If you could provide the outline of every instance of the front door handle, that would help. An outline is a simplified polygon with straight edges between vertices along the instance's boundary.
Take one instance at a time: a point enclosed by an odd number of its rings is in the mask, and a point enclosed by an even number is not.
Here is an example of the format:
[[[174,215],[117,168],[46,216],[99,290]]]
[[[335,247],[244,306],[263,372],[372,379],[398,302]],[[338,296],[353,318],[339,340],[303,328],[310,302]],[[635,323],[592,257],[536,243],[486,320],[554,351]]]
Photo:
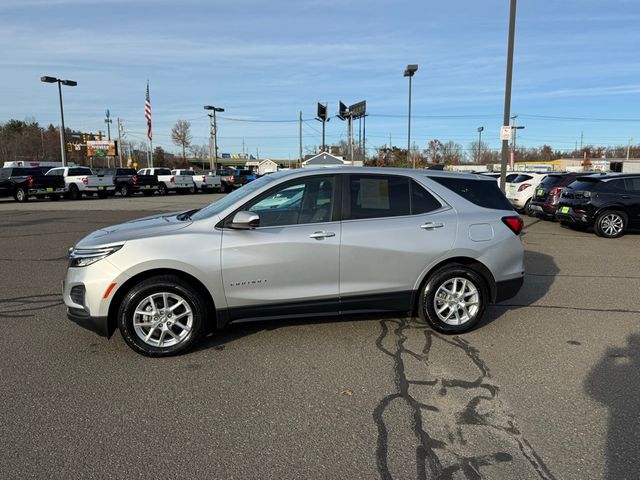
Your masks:
[[[308,236],[310,237],[308,238],[317,239],[321,239],[335,236],[335,233],[333,232],[317,231]]]
[[[434,222],[427,222],[419,227],[422,229],[427,230],[431,230],[444,227],[444,223]]]

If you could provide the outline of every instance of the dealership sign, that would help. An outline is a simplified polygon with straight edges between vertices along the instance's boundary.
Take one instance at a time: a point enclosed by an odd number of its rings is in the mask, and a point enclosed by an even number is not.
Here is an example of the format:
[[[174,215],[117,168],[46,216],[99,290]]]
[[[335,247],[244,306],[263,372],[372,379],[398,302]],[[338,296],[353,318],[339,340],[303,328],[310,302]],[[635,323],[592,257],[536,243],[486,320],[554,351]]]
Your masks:
[[[93,156],[97,157],[114,156],[116,155],[116,142],[111,140],[106,140],[102,141],[87,141],[87,155],[91,157]]]

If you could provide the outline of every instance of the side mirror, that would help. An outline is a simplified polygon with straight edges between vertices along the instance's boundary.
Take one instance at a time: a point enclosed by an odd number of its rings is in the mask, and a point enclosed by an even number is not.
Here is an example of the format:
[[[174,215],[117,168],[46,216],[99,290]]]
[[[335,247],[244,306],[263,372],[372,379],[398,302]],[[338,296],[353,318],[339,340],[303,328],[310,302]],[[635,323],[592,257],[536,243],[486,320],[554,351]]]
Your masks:
[[[230,228],[237,229],[251,229],[259,227],[260,221],[259,215],[257,213],[246,211],[238,211],[234,216],[230,224]]]

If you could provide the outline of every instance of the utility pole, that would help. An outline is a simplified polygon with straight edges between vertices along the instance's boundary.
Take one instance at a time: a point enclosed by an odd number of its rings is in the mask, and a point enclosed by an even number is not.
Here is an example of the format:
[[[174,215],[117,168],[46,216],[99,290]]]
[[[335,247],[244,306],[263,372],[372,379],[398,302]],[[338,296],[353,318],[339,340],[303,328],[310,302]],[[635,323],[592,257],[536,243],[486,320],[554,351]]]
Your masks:
[[[302,111],[300,111],[299,114],[299,159],[300,165],[302,165],[303,159],[303,150],[302,129]]]
[[[583,148],[583,133],[585,132],[581,131],[580,142],[580,150],[584,149]]]
[[[403,76],[409,78],[408,105],[408,124],[407,147],[407,163],[411,162],[412,158],[411,151],[411,126],[412,86],[412,78],[418,69],[418,64],[408,64],[404,72]],[[415,157],[413,157],[412,167],[415,169]]]
[[[517,133],[517,129],[524,129],[524,126],[516,126],[515,121],[518,116],[516,115],[511,117],[512,124],[511,125],[511,136],[512,140],[510,156],[510,165],[512,170],[514,170],[515,164],[516,141]]]
[[[366,113],[363,117],[363,129],[362,146],[363,162],[363,166],[366,159],[366,115],[367,117]]]
[[[477,156],[476,163],[478,163],[480,162],[481,142],[482,133],[484,129],[483,125],[482,127],[478,127],[477,130],[479,134],[479,138],[477,152]]]
[[[123,164],[122,163],[122,137],[123,125],[120,118],[118,116],[117,120],[118,136],[118,147],[119,165],[122,169]]]
[[[353,117],[350,113],[348,116],[348,129],[349,143],[349,147],[351,166],[354,166],[354,161],[353,140]]]
[[[213,166],[211,166],[212,171],[213,170],[217,169],[217,160],[218,156],[217,143],[217,131],[216,112],[224,112],[224,108],[221,108],[210,105],[205,105],[203,109],[213,111],[212,119],[212,123],[213,147]],[[210,118],[212,116],[209,114]]]
[[[512,77],[513,65],[514,45],[515,35],[516,7],[517,0],[510,0],[510,7],[509,29],[508,40],[507,65],[506,73],[505,96],[503,122],[503,126],[508,127],[509,123],[511,100]],[[503,192],[505,191],[507,165],[509,158],[509,142],[505,138],[502,142],[501,172],[500,179],[500,187]]]
[[[628,146],[626,156],[626,160],[629,161],[630,157],[630,151],[631,145],[633,141],[633,138],[630,138],[628,144]]]

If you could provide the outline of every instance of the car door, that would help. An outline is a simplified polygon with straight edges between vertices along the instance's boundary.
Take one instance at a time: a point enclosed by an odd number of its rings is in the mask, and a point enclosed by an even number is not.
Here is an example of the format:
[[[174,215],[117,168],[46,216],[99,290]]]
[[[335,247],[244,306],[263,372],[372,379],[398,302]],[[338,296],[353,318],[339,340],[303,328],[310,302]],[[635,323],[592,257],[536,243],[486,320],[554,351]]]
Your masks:
[[[338,310],[339,243],[340,237],[338,177],[334,175],[313,175],[279,184],[239,209],[260,215],[259,227],[248,230],[230,229],[230,217],[223,228],[221,258],[224,287],[230,319],[281,317],[291,315],[335,314]]]
[[[451,248],[455,239],[457,218],[455,211],[414,179],[403,175],[364,174],[350,176],[345,181],[345,189],[343,193],[342,232],[340,251],[340,311],[409,310],[416,283],[427,267],[432,264]]]

